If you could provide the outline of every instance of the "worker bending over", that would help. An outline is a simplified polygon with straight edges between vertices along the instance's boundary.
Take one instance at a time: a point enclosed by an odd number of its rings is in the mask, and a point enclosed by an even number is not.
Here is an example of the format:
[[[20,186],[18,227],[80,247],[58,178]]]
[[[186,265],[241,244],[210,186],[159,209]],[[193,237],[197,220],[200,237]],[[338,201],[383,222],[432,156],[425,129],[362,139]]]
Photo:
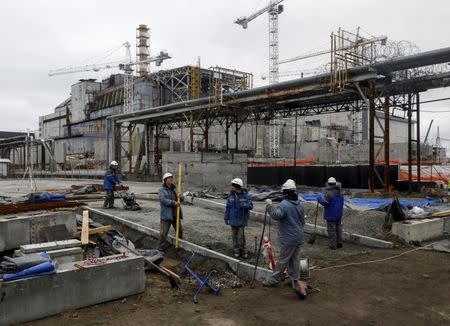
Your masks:
[[[160,211],[160,238],[158,244],[158,250],[164,251],[167,247],[167,237],[171,224],[176,231],[176,214],[177,208],[180,204],[178,203],[177,190],[173,182],[173,175],[170,173],[165,173],[163,176],[163,182],[159,189]],[[182,211],[180,206],[179,238],[182,239],[183,237],[183,229],[181,223],[182,215]],[[184,200],[183,196],[180,196],[180,202]]]
[[[319,194],[317,198],[318,202],[324,207],[324,212],[323,217],[327,223],[327,229],[329,240],[329,248],[333,250],[343,247],[342,240],[342,225],[341,221],[343,212],[344,197],[341,193],[341,186],[334,177],[330,177],[327,182],[326,187],[323,193]]]
[[[114,194],[115,186],[120,184],[120,181],[117,175],[118,164],[116,161],[112,161],[110,164],[109,168],[105,171],[104,178],[103,186],[106,193],[106,198],[104,202],[103,207],[104,208],[114,209]]]
[[[237,259],[240,255],[243,259],[248,259],[248,252],[246,248],[245,229],[249,216],[249,211],[253,208],[253,204],[248,194],[247,190],[243,188],[243,182],[241,178],[236,178],[231,181],[231,189],[227,200],[224,217],[225,223],[231,227],[232,238],[234,251],[234,255]]]
[[[278,239],[281,246],[280,254],[273,273],[267,277],[263,284],[264,286],[269,287],[274,286],[283,279],[286,268],[288,269],[288,274],[291,281],[292,289],[296,295],[302,299],[306,298],[306,288],[303,283],[299,282],[300,272],[300,247],[303,242],[304,218],[304,209],[298,198],[296,191],[296,185],[293,180],[289,179],[282,186],[284,198],[279,205],[273,205],[271,199],[266,199],[267,211],[271,218],[278,221]]]

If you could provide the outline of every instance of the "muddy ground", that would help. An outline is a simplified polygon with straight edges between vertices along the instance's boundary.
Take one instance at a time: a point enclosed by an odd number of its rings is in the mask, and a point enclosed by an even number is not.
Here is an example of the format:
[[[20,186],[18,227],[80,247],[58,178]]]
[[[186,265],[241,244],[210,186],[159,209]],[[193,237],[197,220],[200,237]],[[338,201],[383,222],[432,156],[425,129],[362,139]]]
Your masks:
[[[201,294],[199,304],[193,304],[191,296],[195,286],[183,282],[181,290],[171,290],[166,279],[158,274],[148,273],[145,293],[115,301],[77,310],[68,311],[62,314],[25,324],[34,326],[73,325],[224,325],[415,325],[450,325],[450,304],[447,297],[450,292],[450,256],[447,254],[420,250],[398,258],[377,263],[333,269],[312,272],[312,283],[322,292],[312,294],[304,301],[295,298],[289,288],[281,283],[277,288],[267,289],[258,284],[253,288],[244,282],[243,287],[223,289],[220,297],[207,292]],[[379,250],[369,255],[361,254],[334,262],[339,263],[362,261],[391,256],[406,249]],[[180,266],[178,262],[163,262],[173,268]]]

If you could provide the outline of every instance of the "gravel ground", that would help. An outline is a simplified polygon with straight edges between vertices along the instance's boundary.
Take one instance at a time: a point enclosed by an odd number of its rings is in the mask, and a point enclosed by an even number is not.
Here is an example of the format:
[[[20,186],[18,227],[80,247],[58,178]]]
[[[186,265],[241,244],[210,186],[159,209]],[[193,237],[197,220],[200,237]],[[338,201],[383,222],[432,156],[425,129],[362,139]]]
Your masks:
[[[184,203],[183,208],[184,218],[182,222],[184,229],[184,236],[186,240],[231,256],[233,254],[230,228],[223,221],[223,214],[215,210],[191,206]],[[344,248],[336,251],[332,251],[327,248],[327,244],[328,239],[318,236],[315,243],[311,245],[306,243],[302,246],[301,255],[310,259],[311,265],[325,266],[342,259],[348,257],[361,254],[369,254],[378,250],[347,243],[344,244]],[[138,200],[142,210],[132,212],[121,209],[110,210],[102,208],[102,202],[93,202],[88,205],[92,207],[114,215],[158,230],[160,221],[159,212],[159,202],[152,200]],[[246,229],[246,238],[249,255],[248,262],[255,263],[255,242],[254,237],[257,236],[257,246],[259,246],[259,240],[261,235],[263,223],[250,218],[249,223]],[[276,257],[280,248],[277,239],[277,222],[270,223],[270,236],[273,249]],[[259,265],[268,265],[262,258]],[[266,227],[266,234],[269,234],[269,224]],[[305,240],[309,240],[309,235],[305,234]],[[174,231],[171,227],[170,234],[174,235]],[[120,203],[115,203],[118,208]],[[258,202],[256,209],[260,206]]]

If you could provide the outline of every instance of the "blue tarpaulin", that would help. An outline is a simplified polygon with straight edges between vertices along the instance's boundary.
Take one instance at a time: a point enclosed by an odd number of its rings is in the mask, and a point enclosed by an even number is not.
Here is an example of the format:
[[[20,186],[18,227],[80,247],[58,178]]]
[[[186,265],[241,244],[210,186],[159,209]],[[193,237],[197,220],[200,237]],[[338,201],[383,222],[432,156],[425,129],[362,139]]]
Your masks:
[[[349,201],[356,206],[363,208],[373,209],[377,209],[385,205],[388,205],[392,203],[393,199],[389,198],[353,198]],[[436,205],[442,203],[442,201],[434,198],[427,197],[420,199],[399,199],[400,203],[404,206],[413,206],[424,207],[432,205]],[[317,201],[317,194],[301,194],[302,198],[307,201]]]
[[[56,273],[56,269],[53,263],[51,261],[45,262],[28,268],[16,273],[3,274],[3,281],[6,282],[30,277],[48,275]],[[45,252],[39,254],[45,258],[49,258],[48,254]]]

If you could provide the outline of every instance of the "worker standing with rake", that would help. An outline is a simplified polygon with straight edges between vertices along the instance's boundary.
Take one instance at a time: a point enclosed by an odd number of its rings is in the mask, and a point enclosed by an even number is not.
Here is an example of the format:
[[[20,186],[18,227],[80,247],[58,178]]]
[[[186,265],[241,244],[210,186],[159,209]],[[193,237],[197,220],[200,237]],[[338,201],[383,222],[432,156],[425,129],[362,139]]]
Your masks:
[[[296,191],[296,185],[293,180],[289,179],[282,186],[284,198],[279,205],[273,205],[271,199],[266,199],[267,211],[271,218],[278,221],[278,236],[281,247],[279,258],[272,274],[267,277],[262,286],[273,287],[283,279],[286,268],[288,269],[288,274],[291,281],[292,289],[297,296],[303,300],[306,296],[306,283],[300,282],[300,247],[303,242],[304,216],[304,209],[298,198]]]

